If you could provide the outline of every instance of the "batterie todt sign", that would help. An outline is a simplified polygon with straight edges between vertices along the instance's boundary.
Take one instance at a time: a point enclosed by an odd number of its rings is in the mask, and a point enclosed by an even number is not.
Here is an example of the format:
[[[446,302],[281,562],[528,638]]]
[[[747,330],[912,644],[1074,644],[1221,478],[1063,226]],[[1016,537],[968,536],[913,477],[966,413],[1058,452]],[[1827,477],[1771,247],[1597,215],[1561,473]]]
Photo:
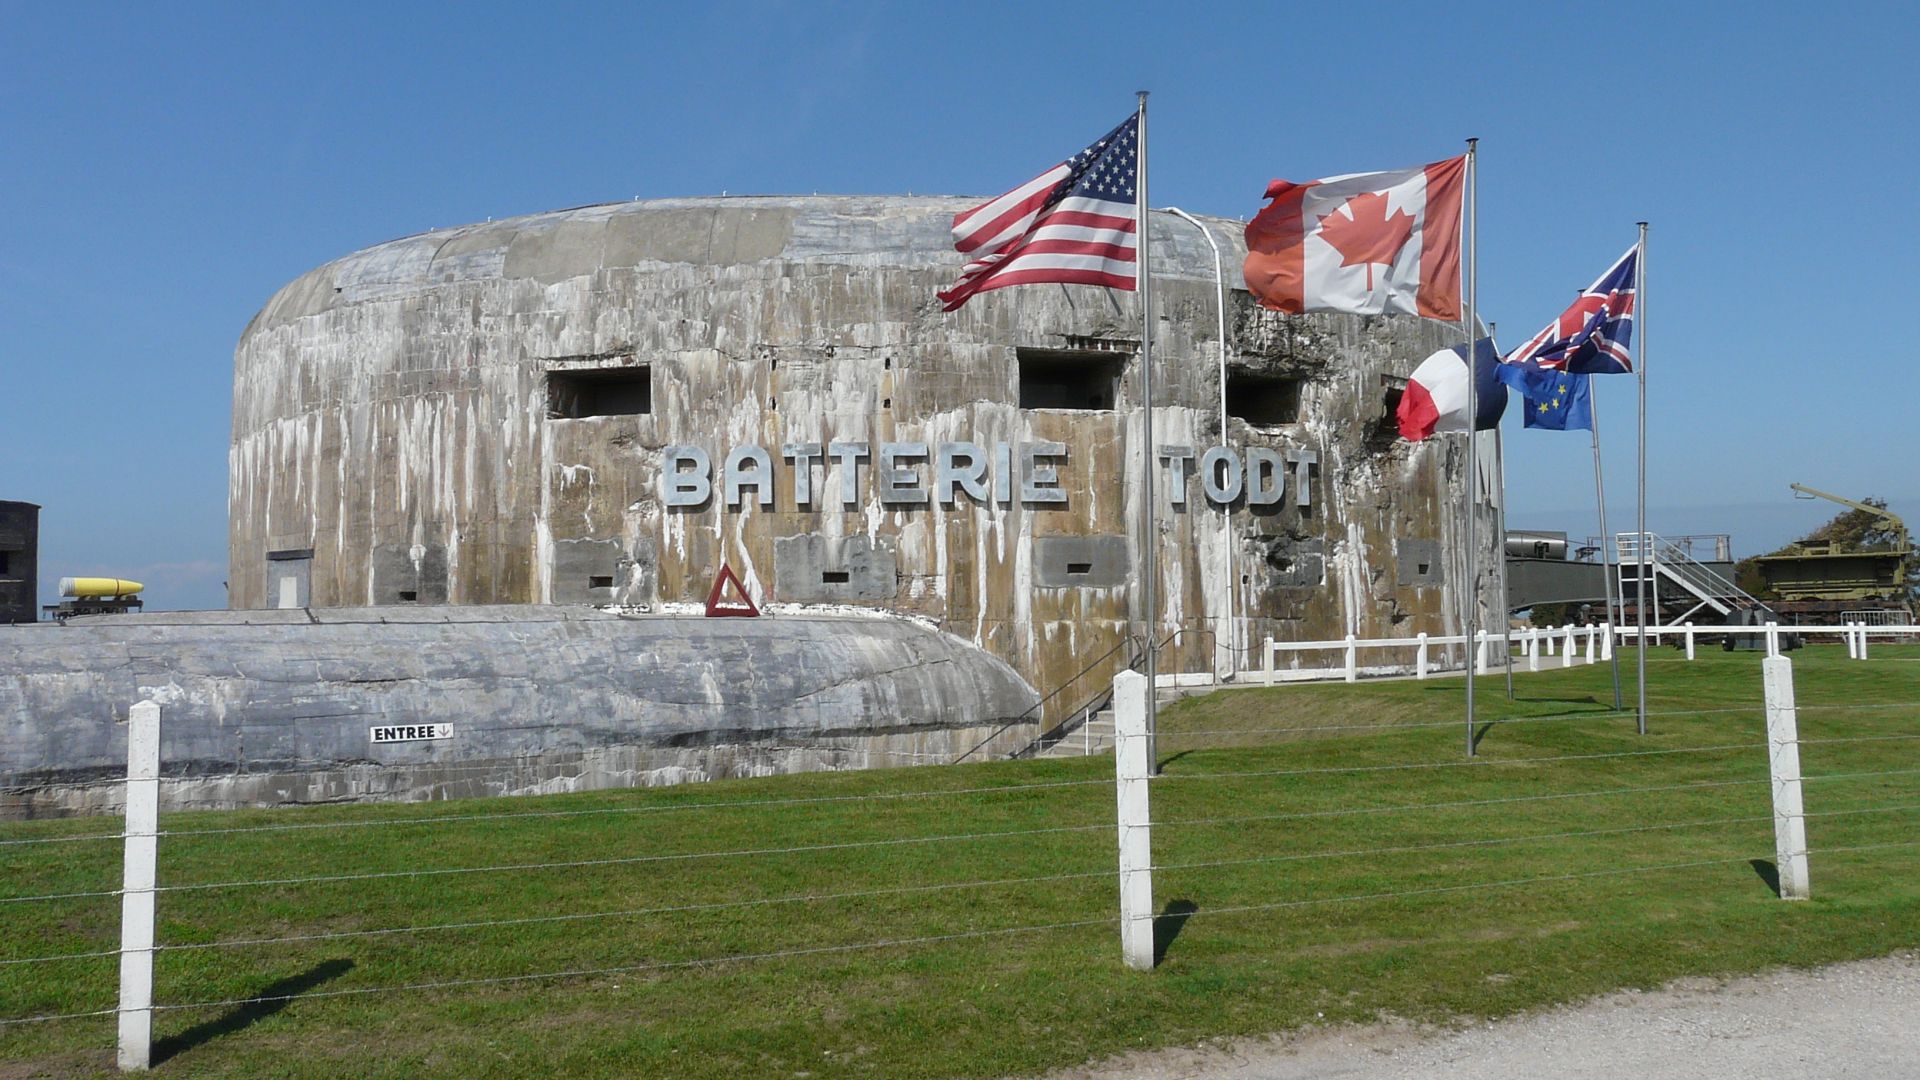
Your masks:
[[[795,443],[780,446],[797,506],[812,506],[824,499],[835,499],[844,509],[860,506],[863,474],[884,505],[955,505],[963,494],[976,503],[1010,505],[1016,496],[1022,506],[1064,505],[1069,498],[1058,477],[1069,451],[1064,443],[1039,441],[984,446],[971,442],[885,442],[876,447],[866,442]],[[1249,506],[1280,504],[1290,485],[1295,506],[1311,505],[1311,471],[1319,456],[1311,450],[1247,447],[1241,454],[1219,445],[1197,455],[1192,446],[1161,445],[1156,454],[1165,474],[1161,482],[1173,505],[1186,505],[1191,481],[1196,481],[1207,502],[1225,509],[1243,498]],[[662,449],[662,499],[668,507],[702,507],[714,496],[716,481],[712,457],[701,447],[678,445]],[[740,507],[749,490],[760,508],[774,506],[775,460],[766,448],[750,445],[730,450],[720,468],[718,483],[725,506]],[[837,491],[816,491],[816,470],[839,464]]]

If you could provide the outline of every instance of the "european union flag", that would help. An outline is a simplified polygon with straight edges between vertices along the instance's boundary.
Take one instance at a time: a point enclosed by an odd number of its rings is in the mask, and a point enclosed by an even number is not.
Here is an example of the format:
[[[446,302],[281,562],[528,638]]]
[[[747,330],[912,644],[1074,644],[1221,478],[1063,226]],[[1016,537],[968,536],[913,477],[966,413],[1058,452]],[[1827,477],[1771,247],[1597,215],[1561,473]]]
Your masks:
[[[1525,400],[1524,427],[1552,430],[1592,429],[1592,420],[1589,375],[1537,368],[1511,363],[1501,364],[1498,373],[1501,381],[1520,391]]]

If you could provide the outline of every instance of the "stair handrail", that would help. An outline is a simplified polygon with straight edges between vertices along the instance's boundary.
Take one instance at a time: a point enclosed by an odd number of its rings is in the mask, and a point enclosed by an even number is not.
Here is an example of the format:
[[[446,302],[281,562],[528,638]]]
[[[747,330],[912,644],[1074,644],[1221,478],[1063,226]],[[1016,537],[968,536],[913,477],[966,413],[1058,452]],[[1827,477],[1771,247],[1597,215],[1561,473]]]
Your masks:
[[[951,760],[949,764],[961,763],[1014,727],[1030,722],[1029,717],[1043,716],[1046,705],[1124,649],[1131,649],[1125,667],[1135,668],[1145,659],[1139,636],[1130,631],[1123,635],[1120,641],[1081,670],[1058,685],[1022,713],[1006,722],[978,744]],[[1087,710],[1088,706],[1111,693],[1111,686],[1104,686],[1066,712],[1067,719],[1040,734],[1027,746],[1012,756],[1023,756],[1058,731],[1063,739],[1067,721]]]
[[[1765,608],[1765,604],[1710,567],[1694,559],[1683,550],[1654,536],[1655,544],[1664,544],[1666,550],[1659,552],[1664,558],[1663,564],[1670,568],[1679,567],[1705,581],[1709,587],[1708,591],[1714,591],[1717,596],[1728,599],[1743,600],[1758,608]]]

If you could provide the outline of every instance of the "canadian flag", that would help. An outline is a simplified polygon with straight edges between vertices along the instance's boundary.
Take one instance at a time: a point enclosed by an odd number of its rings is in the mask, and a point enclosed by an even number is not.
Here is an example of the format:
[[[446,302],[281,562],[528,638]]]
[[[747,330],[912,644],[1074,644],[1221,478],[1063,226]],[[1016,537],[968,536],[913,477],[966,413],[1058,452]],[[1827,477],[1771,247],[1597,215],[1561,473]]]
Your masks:
[[[1331,177],[1302,184],[1275,179],[1265,193],[1271,201],[1245,228],[1248,252],[1243,269],[1246,286],[1264,307],[1289,312],[1327,311],[1366,314],[1401,313],[1450,320],[1460,319],[1460,231],[1466,160],[1463,156],[1417,168]]]

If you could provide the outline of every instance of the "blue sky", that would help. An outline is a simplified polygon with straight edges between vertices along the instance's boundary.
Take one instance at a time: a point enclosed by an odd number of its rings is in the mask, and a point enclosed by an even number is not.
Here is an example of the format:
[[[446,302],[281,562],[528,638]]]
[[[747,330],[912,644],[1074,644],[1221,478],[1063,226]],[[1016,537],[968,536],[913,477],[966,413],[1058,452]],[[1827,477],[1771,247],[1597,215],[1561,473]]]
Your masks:
[[[1152,90],[1152,180],[1156,204],[1250,217],[1268,180],[1397,167],[1454,155],[1467,135],[1481,138],[1481,309],[1509,341],[1540,326],[1632,242],[1634,221],[1649,219],[1650,520],[1660,532],[1732,532],[1739,552],[1767,549],[1825,520],[1829,506],[1792,501],[1788,482],[1887,498],[1920,524],[1913,430],[1920,387],[1907,325],[1910,250],[1920,231],[1920,142],[1914,135],[1920,25],[1906,6],[1704,5],[886,5],[880,4],[472,5],[13,5],[0,49],[0,358],[0,496],[43,503],[43,578],[90,571],[146,579],[154,607],[223,606],[231,350],[249,318],[276,288],[313,266],[367,245],[429,228],[615,199],[719,193],[994,193],[1024,179],[1118,122],[1140,87]],[[1584,435],[1508,432],[1509,495],[1513,525],[1591,532],[1591,454]],[[1633,497],[1631,385],[1602,385],[1610,512],[1625,526]]]

